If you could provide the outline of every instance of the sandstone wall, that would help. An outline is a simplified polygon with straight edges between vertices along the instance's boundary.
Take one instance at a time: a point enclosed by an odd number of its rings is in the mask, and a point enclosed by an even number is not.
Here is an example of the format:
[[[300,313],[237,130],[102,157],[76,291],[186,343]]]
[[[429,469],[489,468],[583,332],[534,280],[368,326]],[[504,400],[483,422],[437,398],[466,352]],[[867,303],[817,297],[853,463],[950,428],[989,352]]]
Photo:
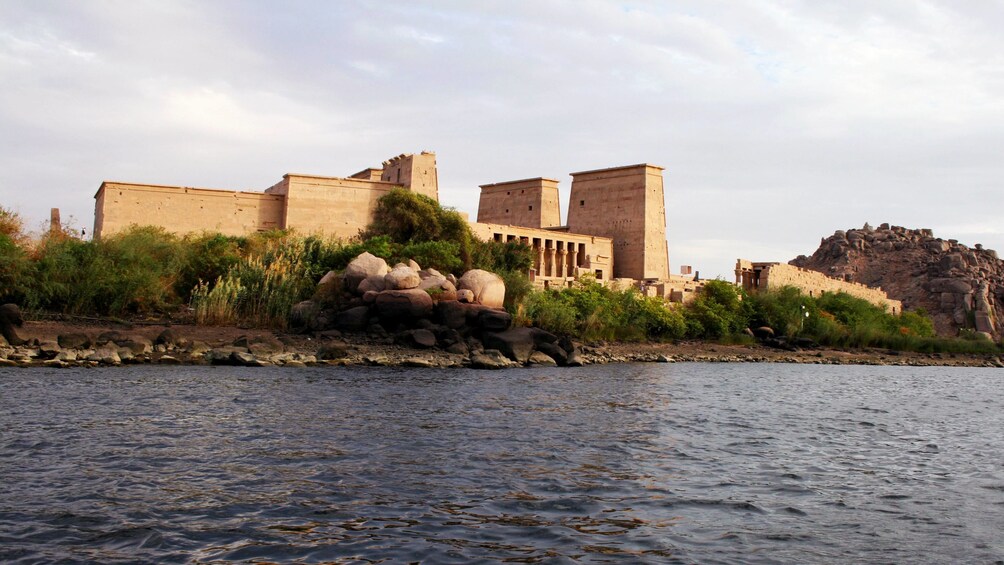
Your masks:
[[[282,227],[283,199],[280,195],[183,187],[124,183],[105,181],[96,194],[94,237],[98,238],[121,231],[132,225],[152,225],[162,227],[172,233],[183,234],[191,232],[216,231],[228,235],[239,235]]]
[[[800,289],[803,293],[817,297],[826,292],[842,292],[884,307],[893,314],[899,314],[903,311],[901,301],[888,298],[887,294],[879,288],[872,288],[858,283],[848,282],[826,276],[822,273],[782,263],[758,263],[739,259],[737,266],[737,284],[741,283],[748,290],[778,289],[785,286],[792,286]],[[751,281],[743,275],[744,269],[750,269]]]
[[[283,217],[283,228],[296,230],[302,233],[316,233],[344,239],[355,237],[367,227],[376,209],[379,199],[391,191],[396,185],[379,181],[292,174],[287,174],[280,183],[267,190],[271,194],[281,194],[285,196],[285,207]]]
[[[614,276],[635,279],[667,279],[669,275],[668,249],[666,239],[666,221],[662,174],[662,168],[646,164],[574,173],[568,213],[568,229],[576,233],[588,233],[610,238],[614,241]]]
[[[553,179],[535,178],[529,179],[481,185],[477,222],[538,228],[561,226],[558,181]]]
[[[517,241],[532,247],[534,251],[534,260],[532,278],[537,282],[546,286],[553,284],[565,285],[584,274],[593,274],[599,282],[610,281],[613,270],[613,242],[609,238],[572,233],[562,230],[539,229],[517,226],[476,222],[470,224],[475,236],[486,241]]]
[[[408,189],[431,198],[438,202],[438,180],[436,156],[433,152],[423,152],[419,154],[403,154],[384,162],[380,181],[403,186]]]

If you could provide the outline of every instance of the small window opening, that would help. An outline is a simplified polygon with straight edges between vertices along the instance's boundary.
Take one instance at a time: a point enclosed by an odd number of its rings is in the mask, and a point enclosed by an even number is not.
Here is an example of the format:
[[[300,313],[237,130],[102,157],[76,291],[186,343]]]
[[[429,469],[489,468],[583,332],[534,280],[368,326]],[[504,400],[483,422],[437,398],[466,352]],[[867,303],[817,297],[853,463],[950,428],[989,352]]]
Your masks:
[[[580,200],[580,204],[579,202],[580,207],[583,206],[584,206],[585,202],[584,200]]]
[[[533,210],[533,206],[531,204],[528,208],[529,211],[532,211]]]

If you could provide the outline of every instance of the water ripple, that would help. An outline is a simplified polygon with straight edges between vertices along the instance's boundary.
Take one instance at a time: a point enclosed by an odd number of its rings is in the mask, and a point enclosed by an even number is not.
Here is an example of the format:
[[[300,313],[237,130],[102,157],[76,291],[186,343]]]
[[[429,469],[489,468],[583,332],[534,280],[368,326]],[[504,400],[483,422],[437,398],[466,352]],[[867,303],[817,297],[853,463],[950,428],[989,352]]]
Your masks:
[[[614,561],[662,563],[1000,562],[1004,557],[1004,434],[1000,371],[978,369],[769,365],[675,364],[484,372],[347,368],[298,370],[195,367],[136,367],[102,370],[0,370],[0,562],[322,563],[597,563]]]

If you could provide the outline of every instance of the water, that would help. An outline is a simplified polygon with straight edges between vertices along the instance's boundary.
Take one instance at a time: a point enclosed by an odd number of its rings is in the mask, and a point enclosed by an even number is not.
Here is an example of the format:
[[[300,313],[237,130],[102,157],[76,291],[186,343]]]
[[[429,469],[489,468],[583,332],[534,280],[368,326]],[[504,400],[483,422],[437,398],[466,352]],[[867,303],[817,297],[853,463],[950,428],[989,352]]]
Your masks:
[[[717,364],[648,364],[497,372],[369,369],[256,369],[197,367],[143,367],[91,370],[21,370],[0,372],[0,562],[202,562],[469,563],[473,562],[806,563],[1000,563],[1004,558],[1004,371],[984,369]]]

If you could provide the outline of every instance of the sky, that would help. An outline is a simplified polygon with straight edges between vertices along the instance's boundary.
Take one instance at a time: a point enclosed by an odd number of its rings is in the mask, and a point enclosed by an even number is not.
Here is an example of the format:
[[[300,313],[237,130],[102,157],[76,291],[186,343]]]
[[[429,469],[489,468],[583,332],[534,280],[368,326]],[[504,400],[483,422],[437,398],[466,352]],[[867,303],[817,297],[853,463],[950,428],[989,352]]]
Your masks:
[[[31,228],[40,229],[54,206],[72,226],[92,231],[95,193],[103,180],[261,191],[291,172],[343,177],[404,152],[436,151],[442,204],[476,215],[480,184],[540,176],[560,179],[564,221],[572,172],[646,162],[663,166],[671,272],[690,264],[705,278],[733,279],[734,260],[783,261],[811,252],[834,230],[888,224],[933,229],[938,237],[1004,250],[1004,3],[995,0],[937,1],[874,0],[621,2],[596,0],[394,1],[0,0],[0,206],[20,212]]]

